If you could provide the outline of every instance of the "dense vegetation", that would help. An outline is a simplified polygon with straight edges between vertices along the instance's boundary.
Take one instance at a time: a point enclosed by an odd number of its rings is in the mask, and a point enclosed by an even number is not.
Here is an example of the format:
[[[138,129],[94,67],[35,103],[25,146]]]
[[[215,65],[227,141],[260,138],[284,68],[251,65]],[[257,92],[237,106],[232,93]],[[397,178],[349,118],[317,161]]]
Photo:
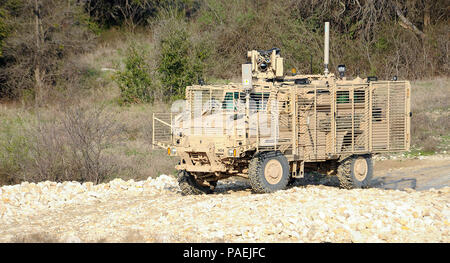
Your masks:
[[[201,79],[209,81],[232,78],[239,75],[239,64],[243,62],[247,50],[280,47],[286,60],[286,68],[296,67],[299,72],[309,72],[311,56],[313,63],[312,68],[315,73],[321,72],[323,41],[323,21],[331,21],[331,68],[343,63],[347,65],[350,75],[377,75],[385,79],[397,75],[401,78],[415,79],[449,74],[448,49],[449,31],[448,2],[444,0],[429,1],[423,0],[306,0],[302,1],[288,0],[273,1],[215,0],[118,0],[110,1],[100,0],[68,1],[46,0],[4,0],[0,4],[0,96],[14,98],[28,96],[38,102],[52,95],[53,91],[78,83],[92,71],[77,61],[77,55],[92,50],[102,37],[113,28],[121,28],[125,34],[152,35],[153,43],[141,59],[157,61],[148,65],[149,81],[145,80],[152,92],[140,93],[143,97],[135,101],[153,101],[154,97],[172,98],[182,96],[182,88]],[[136,90],[133,83],[124,84],[124,78],[118,78],[122,83],[122,87]],[[127,102],[129,93],[123,89]]]

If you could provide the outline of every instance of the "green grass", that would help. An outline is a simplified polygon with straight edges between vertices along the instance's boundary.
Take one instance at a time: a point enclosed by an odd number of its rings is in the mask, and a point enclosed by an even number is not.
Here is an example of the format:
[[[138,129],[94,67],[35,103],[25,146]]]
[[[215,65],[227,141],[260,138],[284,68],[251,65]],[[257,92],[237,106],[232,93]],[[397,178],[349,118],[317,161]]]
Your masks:
[[[425,153],[450,151],[450,123],[448,120],[450,117],[450,79],[446,78],[438,78],[433,80],[425,80],[412,82],[411,99],[411,109],[413,114],[411,122],[411,131],[412,139],[411,144],[412,148]]]
[[[125,155],[128,157],[133,156],[140,156],[144,157],[148,155],[150,153],[146,152],[142,152],[137,149],[128,149],[125,151]]]
[[[429,151],[414,149],[413,149],[409,151],[404,153],[404,156],[407,157],[413,157],[426,156],[430,156],[435,154],[437,152],[433,151]]]

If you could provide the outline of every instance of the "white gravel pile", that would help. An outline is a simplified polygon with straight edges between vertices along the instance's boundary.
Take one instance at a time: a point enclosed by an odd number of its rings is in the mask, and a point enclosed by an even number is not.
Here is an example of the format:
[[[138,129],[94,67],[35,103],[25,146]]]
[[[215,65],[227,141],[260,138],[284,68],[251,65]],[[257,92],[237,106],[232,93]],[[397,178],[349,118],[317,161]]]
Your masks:
[[[114,242],[121,241],[131,231],[138,234],[139,242],[208,242],[212,241],[227,242],[446,242],[450,242],[450,187],[429,191],[366,189],[345,190],[333,187],[319,186],[296,187],[270,194],[253,194],[240,183],[218,183],[218,194],[198,196],[181,196],[175,177],[162,175],[155,179],[150,178],[145,181],[126,181],[117,179],[105,184],[94,185],[89,183],[66,182],[62,183],[44,182],[36,184],[28,183],[0,187],[0,242],[9,242],[19,235],[45,232],[57,237],[70,236],[64,242],[105,240]]]
[[[149,194],[161,194],[168,191],[177,191],[179,190],[177,181],[173,177],[165,175],[161,175],[155,179],[150,177],[145,181],[140,181],[136,182],[133,180],[125,181],[119,178],[113,180],[108,183],[95,185],[91,182],[81,183],[72,181],[68,181],[61,183],[47,181],[38,183],[32,183],[24,182],[20,184],[0,187],[0,218],[5,219],[24,215],[33,214],[37,211],[43,209],[54,209],[63,207],[70,204],[76,204],[84,202],[101,201],[105,201],[112,197],[124,194],[130,195]]]

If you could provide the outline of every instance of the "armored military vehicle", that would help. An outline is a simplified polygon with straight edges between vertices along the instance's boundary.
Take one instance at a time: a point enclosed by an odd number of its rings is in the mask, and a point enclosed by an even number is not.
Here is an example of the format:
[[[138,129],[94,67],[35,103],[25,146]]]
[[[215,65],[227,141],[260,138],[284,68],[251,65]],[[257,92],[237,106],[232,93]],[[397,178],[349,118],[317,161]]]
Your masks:
[[[338,65],[338,75],[328,72],[329,24],[325,23],[324,74],[316,75],[284,74],[283,63],[280,48],[248,51],[248,63],[242,65],[242,83],[232,83],[225,85],[195,85],[186,87],[186,99],[179,108],[179,112],[153,114],[153,145],[167,149],[169,155],[179,157],[180,161],[176,168],[179,173],[179,183],[183,194],[196,194],[211,193],[219,180],[234,176],[247,178],[256,193],[269,193],[285,188],[292,179],[304,177],[305,171],[311,170],[339,178],[340,187],[349,189],[369,186],[373,173],[372,155],[377,153],[407,151],[410,146],[410,82],[394,79],[389,81],[379,80],[375,77],[349,79],[345,78],[345,65]]]

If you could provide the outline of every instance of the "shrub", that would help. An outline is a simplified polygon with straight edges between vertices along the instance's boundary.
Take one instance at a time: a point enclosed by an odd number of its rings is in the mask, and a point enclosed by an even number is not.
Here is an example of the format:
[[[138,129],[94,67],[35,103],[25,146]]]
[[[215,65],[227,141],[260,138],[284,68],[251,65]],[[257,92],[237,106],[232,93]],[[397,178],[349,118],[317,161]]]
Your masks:
[[[124,61],[125,67],[123,71],[118,71],[115,76],[115,79],[120,89],[120,102],[126,104],[133,103],[152,102],[155,94],[150,75],[149,65],[146,63],[143,49],[139,48],[132,44],[127,50],[126,57]]]
[[[159,56],[158,71],[163,89],[163,94],[166,99],[176,99],[184,97],[184,88],[197,82],[202,78],[203,68],[203,61],[207,55],[207,51],[204,46],[196,45],[190,38],[186,23],[176,15],[170,14],[168,18],[163,19],[159,26],[159,30],[157,32],[157,36],[159,48]]]
[[[23,179],[22,172],[27,164],[31,162],[30,147],[32,145],[31,138],[27,137],[24,131],[26,128],[24,118],[20,116],[17,116],[13,118],[2,118],[0,129],[0,169],[4,183],[16,183]]]
[[[48,118],[43,118],[39,112],[34,120],[27,120],[22,117],[6,119],[0,125],[0,170],[6,178],[5,183],[18,183],[22,181],[38,182],[47,180],[59,182],[64,181],[91,181],[98,184],[118,171],[116,162],[114,162],[107,150],[117,143],[118,135],[120,130],[112,115],[105,112],[103,107],[87,108],[83,106],[72,106],[64,110],[62,114],[52,112],[45,114]]]
[[[2,48],[4,40],[7,36],[8,30],[5,20],[6,22],[6,12],[2,9],[0,7],[0,59],[2,56]]]
[[[87,109],[79,106],[75,106],[66,110],[62,119],[62,124],[64,132],[67,137],[66,146],[71,163],[72,164],[68,167],[69,171],[76,180],[83,181],[90,181],[98,183],[117,171],[117,166],[110,156],[105,152],[110,148],[118,141],[120,130],[120,126],[115,122],[114,118],[111,114],[104,111],[104,107],[96,107]]]

